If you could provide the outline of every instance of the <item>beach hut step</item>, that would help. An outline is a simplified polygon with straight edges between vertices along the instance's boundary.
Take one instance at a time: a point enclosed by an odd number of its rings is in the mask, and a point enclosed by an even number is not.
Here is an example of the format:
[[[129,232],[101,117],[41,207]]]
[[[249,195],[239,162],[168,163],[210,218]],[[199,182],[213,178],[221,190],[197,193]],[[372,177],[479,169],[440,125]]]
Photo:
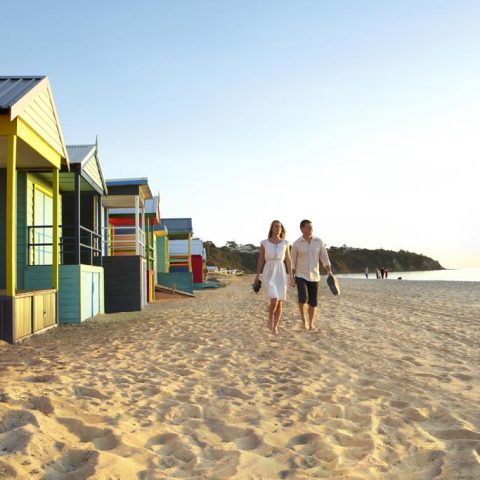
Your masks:
[[[190,297],[194,297],[194,295],[188,292],[187,292],[169,287],[157,284],[155,286],[155,290],[158,291],[170,293],[178,293],[178,294]]]

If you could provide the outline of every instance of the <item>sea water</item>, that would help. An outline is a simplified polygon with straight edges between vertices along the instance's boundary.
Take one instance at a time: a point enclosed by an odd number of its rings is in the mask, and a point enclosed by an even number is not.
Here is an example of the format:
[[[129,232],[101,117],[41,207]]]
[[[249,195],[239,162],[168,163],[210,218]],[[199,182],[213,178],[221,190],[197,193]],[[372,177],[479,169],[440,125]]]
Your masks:
[[[439,281],[476,281],[480,282],[480,268],[466,268],[462,269],[449,269],[443,270],[421,271],[400,272],[392,271],[388,271],[388,280],[396,280],[400,278],[403,280],[416,280]],[[366,278],[364,273],[357,273],[353,274],[341,274],[335,275],[341,278]],[[368,280],[377,280],[376,277],[375,271],[369,273]]]

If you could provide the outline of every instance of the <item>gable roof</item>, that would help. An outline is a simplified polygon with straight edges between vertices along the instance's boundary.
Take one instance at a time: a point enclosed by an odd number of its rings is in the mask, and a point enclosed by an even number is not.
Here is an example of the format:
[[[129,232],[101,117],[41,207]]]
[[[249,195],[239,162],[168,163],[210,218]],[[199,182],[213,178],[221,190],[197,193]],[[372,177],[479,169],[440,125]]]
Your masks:
[[[98,155],[98,144],[93,144],[91,145],[67,145],[67,149],[69,157],[70,163],[74,168],[80,169],[81,174],[100,194],[107,195],[107,188],[99,160]]]
[[[69,160],[71,164],[81,164],[82,162],[87,160],[95,153],[96,145],[67,145],[67,149],[69,156]]]
[[[30,77],[0,77],[0,110],[3,113],[7,113],[10,109],[15,104],[30,91],[39,84],[42,80],[46,78],[45,76],[34,76]]]
[[[44,76],[14,76],[10,77],[0,76],[0,114],[8,114],[10,122],[18,117],[32,129],[64,160],[67,167],[69,166],[68,155],[65,145],[48,78]]]

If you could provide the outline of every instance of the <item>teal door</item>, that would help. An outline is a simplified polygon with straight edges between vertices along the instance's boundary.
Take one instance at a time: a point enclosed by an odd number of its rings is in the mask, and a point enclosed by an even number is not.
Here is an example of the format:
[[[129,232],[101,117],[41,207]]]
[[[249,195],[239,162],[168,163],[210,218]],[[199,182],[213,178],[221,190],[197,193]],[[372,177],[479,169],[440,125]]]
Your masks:
[[[82,308],[83,312],[82,319],[83,320],[93,317],[100,312],[100,272],[84,272],[83,275],[83,303]]]

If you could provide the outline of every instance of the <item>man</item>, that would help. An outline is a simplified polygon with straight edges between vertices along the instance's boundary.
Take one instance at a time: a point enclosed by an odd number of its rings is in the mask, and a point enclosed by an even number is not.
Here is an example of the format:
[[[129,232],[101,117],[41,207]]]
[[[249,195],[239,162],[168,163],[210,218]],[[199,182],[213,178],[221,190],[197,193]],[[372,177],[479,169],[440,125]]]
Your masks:
[[[332,274],[330,260],[324,243],[320,238],[313,236],[313,229],[312,222],[308,220],[303,220],[300,224],[300,229],[303,235],[295,241],[292,246],[291,258],[292,262],[292,272],[297,287],[298,295],[299,308],[303,326],[307,330],[312,330],[316,314],[318,294],[318,289],[320,277],[319,262],[320,261],[328,274]],[[307,321],[307,303],[308,305],[308,324]]]

